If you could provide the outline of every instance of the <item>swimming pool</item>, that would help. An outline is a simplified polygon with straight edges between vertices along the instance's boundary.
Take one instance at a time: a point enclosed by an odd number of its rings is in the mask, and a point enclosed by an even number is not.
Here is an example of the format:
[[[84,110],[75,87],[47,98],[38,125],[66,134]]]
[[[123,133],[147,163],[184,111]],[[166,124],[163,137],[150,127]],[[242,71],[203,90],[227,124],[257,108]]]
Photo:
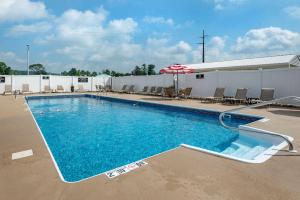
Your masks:
[[[273,146],[272,142],[249,135],[243,135],[223,127],[218,122],[218,112],[212,111],[165,105],[90,95],[61,95],[63,96],[36,97],[38,96],[27,97],[27,102],[47,144],[63,180],[69,182],[76,182],[133,162],[176,148],[183,144],[222,154],[252,159],[256,155]],[[243,125],[261,119],[261,117],[240,115],[235,114],[226,119],[226,123],[235,126]]]

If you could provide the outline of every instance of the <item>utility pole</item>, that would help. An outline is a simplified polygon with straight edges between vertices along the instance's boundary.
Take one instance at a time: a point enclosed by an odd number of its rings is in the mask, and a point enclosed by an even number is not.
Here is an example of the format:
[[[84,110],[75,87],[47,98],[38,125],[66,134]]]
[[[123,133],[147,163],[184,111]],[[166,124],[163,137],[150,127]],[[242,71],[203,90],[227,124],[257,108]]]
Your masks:
[[[29,57],[30,45],[26,45],[27,47],[27,75],[29,75]]]
[[[202,44],[202,61],[204,64],[205,60],[205,38],[209,35],[205,35],[205,33],[203,29],[202,36],[200,37],[202,40],[202,42],[197,44]]]

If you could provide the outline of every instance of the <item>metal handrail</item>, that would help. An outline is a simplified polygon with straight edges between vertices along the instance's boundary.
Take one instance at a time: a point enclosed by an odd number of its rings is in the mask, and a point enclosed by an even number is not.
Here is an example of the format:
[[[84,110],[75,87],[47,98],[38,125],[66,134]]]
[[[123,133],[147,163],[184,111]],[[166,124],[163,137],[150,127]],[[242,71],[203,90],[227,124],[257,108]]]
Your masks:
[[[277,103],[281,101],[290,99],[298,101],[300,101],[300,97],[294,96],[287,96],[289,97],[285,97],[272,100],[256,104],[254,104],[249,106],[245,106],[229,110],[220,113],[219,117],[219,121],[223,127],[224,126],[226,128],[238,131],[241,129],[239,127],[235,127],[229,126],[224,123],[223,119],[226,114],[231,114],[229,113],[235,112],[246,109],[254,108],[269,105],[275,103]],[[255,132],[267,135],[271,135],[279,137],[285,140],[287,143],[289,147],[289,152],[297,152],[294,148],[292,143],[289,139],[289,138],[283,135],[274,133],[266,132],[261,132],[252,130],[248,130],[251,132]]]

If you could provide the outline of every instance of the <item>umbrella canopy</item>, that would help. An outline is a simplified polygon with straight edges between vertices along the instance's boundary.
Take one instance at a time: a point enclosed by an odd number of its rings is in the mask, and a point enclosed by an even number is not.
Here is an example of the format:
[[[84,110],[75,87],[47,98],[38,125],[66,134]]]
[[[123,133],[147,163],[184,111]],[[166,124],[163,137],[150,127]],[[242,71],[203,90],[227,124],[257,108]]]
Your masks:
[[[160,73],[172,74],[176,74],[177,75],[176,84],[177,82],[176,92],[177,97],[178,95],[178,74],[184,74],[193,73],[194,71],[194,69],[183,65],[178,64],[174,64],[160,70]]]
[[[174,64],[160,70],[160,73],[175,74],[183,74],[192,73],[194,72],[193,68],[188,67],[183,65],[178,64]]]

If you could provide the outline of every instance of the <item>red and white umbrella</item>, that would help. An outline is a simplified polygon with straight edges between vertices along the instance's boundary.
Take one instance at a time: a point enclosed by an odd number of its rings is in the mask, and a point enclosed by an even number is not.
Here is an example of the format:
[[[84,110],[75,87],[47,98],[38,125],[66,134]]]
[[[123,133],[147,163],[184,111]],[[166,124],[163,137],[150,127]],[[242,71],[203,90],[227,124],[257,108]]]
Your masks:
[[[175,74],[183,74],[192,73],[194,72],[193,68],[188,67],[183,65],[178,64],[174,64],[160,70],[160,73]]]
[[[178,74],[184,74],[193,73],[194,71],[194,69],[183,65],[178,64],[174,64],[160,70],[160,73],[172,74],[176,74],[177,75],[177,79],[176,83],[177,81],[176,93],[178,96]]]

